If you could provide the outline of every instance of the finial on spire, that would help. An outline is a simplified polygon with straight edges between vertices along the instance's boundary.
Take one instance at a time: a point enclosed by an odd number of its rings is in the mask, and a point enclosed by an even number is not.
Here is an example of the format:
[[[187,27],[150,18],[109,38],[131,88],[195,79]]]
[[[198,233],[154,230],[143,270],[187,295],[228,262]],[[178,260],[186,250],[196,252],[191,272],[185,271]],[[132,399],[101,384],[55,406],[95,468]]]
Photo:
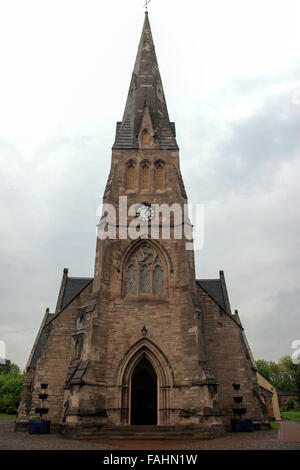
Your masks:
[[[148,4],[149,4],[151,0],[145,0],[145,5],[144,6],[147,14],[148,8]]]

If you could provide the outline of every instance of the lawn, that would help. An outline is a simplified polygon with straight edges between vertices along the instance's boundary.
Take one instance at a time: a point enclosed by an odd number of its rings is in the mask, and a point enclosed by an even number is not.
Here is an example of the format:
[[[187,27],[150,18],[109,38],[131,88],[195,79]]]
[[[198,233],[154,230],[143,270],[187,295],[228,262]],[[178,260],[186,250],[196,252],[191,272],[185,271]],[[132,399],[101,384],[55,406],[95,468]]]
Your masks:
[[[271,429],[275,430],[279,430],[280,428],[280,423],[278,422],[273,422],[273,421],[269,424],[271,425]]]
[[[292,421],[300,421],[300,411],[290,410],[289,411],[281,412],[281,416]]]
[[[16,419],[16,415],[8,414],[0,413],[0,420],[12,420]]]

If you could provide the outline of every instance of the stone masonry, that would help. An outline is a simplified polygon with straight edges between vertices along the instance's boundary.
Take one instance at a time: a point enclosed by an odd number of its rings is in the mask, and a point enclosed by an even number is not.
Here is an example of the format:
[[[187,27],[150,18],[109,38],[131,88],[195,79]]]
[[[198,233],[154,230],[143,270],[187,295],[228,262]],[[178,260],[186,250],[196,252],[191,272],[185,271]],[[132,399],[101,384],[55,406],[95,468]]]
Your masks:
[[[258,423],[266,419],[257,381],[255,364],[238,315],[231,313],[223,271],[215,280],[195,280],[194,252],[186,249],[186,237],[177,238],[173,235],[184,224],[171,215],[169,240],[163,236],[162,229],[167,222],[157,209],[158,205],[176,205],[183,213],[187,198],[180,169],[179,154],[174,123],[170,122],[157,61],[147,12],[122,122],[117,123],[116,136],[112,151],[111,169],[102,201],[115,207],[116,219],[108,221],[104,212],[98,228],[116,229],[115,239],[97,239],[94,279],[68,277],[68,270],[64,271],[55,314],[50,314],[47,310],[27,365],[27,376],[19,409],[16,430],[25,429],[39,403],[40,383],[47,383],[49,418],[52,430],[76,437],[110,435],[116,427],[127,428],[134,425],[138,417],[137,406],[144,417],[147,426],[151,415],[153,429],[163,425],[168,433],[175,429],[181,434],[189,429],[198,437],[212,437],[230,428],[230,421],[233,417],[233,383],[239,383],[247,411],[246,417]],[[123,222],[120,196],[125,196],[126,213],[131,206],[155,209],[153,217],[159,230],[159,238],[139,236],[135,239],[122,233],[136,218],[136,211],[128,215],[128,220]],[[144,230],[149,230],[150,219],[139,223]],[[154,386],[147,389],[146,384],[151,382]],[[148,402],[142,402],[147,395]]]

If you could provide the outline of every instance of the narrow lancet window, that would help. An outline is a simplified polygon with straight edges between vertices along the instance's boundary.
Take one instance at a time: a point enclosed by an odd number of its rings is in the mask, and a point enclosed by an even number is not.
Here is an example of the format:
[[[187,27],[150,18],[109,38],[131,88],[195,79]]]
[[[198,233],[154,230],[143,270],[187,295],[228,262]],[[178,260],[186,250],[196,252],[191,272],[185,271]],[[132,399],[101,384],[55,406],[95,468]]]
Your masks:
[[[142,267],[140,271],[140,294],[142,295],[146,295],[151,293],[150,290],[150,272],[148,268],[146,267]]]
[[[153,294],[156,295],[163,295],[164,288],[164,284],[163,273],[161,266],[157,265],[154,269],[153,274]]]
[[[149,145],[150,143],[150,135],[148,129],[144,129],[142,132],[142,145]]]
[[[134,164],[132,163],[130,163],[127,168],[127,185],[126,185],[128,190],[134,190],[135,186],[135,171]]]
[[[165,186],[164,177],[164,168],[162,164],[159,164],[156,169],[156,185],[158,190],[163,190]]]
[[[127,294],[137,294],[137,275],[135,267],[132,265],[128,267],[126,275],[126,288]]]
[[[149,175],[150,171],[149,166],[145,163],[142,167],[142,172],[141,170],[142,175],[141,176],[142,182],[141,186],[142,190],[149,190],[149,184],[150,180]]]

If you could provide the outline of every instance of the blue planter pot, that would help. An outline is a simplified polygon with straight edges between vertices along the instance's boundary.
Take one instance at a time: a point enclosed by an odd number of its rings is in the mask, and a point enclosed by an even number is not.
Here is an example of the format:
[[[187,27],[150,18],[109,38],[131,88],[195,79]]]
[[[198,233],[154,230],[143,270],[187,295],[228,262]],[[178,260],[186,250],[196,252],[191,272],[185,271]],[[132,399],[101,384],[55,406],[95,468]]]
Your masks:
[[[39,394],[39,399],[42,400],[46,400],[48,398],[48,394]]]
[[[253,424],[251,419],[232,419],[231,422],[231,431],[234,432],[253,432]]]
[[[35,413],[37,414],[44,415],[42,414],[47,414],[49,409],[47,408],[35,408]]]
[[[234,402],[237,403],[242,403],[243,401],[243,397],[241,396],[238,396],[234,397]]]
[[[29,422],[29,434],[49,434],[50,428],[50,421],[46,420],[34,420]]]

